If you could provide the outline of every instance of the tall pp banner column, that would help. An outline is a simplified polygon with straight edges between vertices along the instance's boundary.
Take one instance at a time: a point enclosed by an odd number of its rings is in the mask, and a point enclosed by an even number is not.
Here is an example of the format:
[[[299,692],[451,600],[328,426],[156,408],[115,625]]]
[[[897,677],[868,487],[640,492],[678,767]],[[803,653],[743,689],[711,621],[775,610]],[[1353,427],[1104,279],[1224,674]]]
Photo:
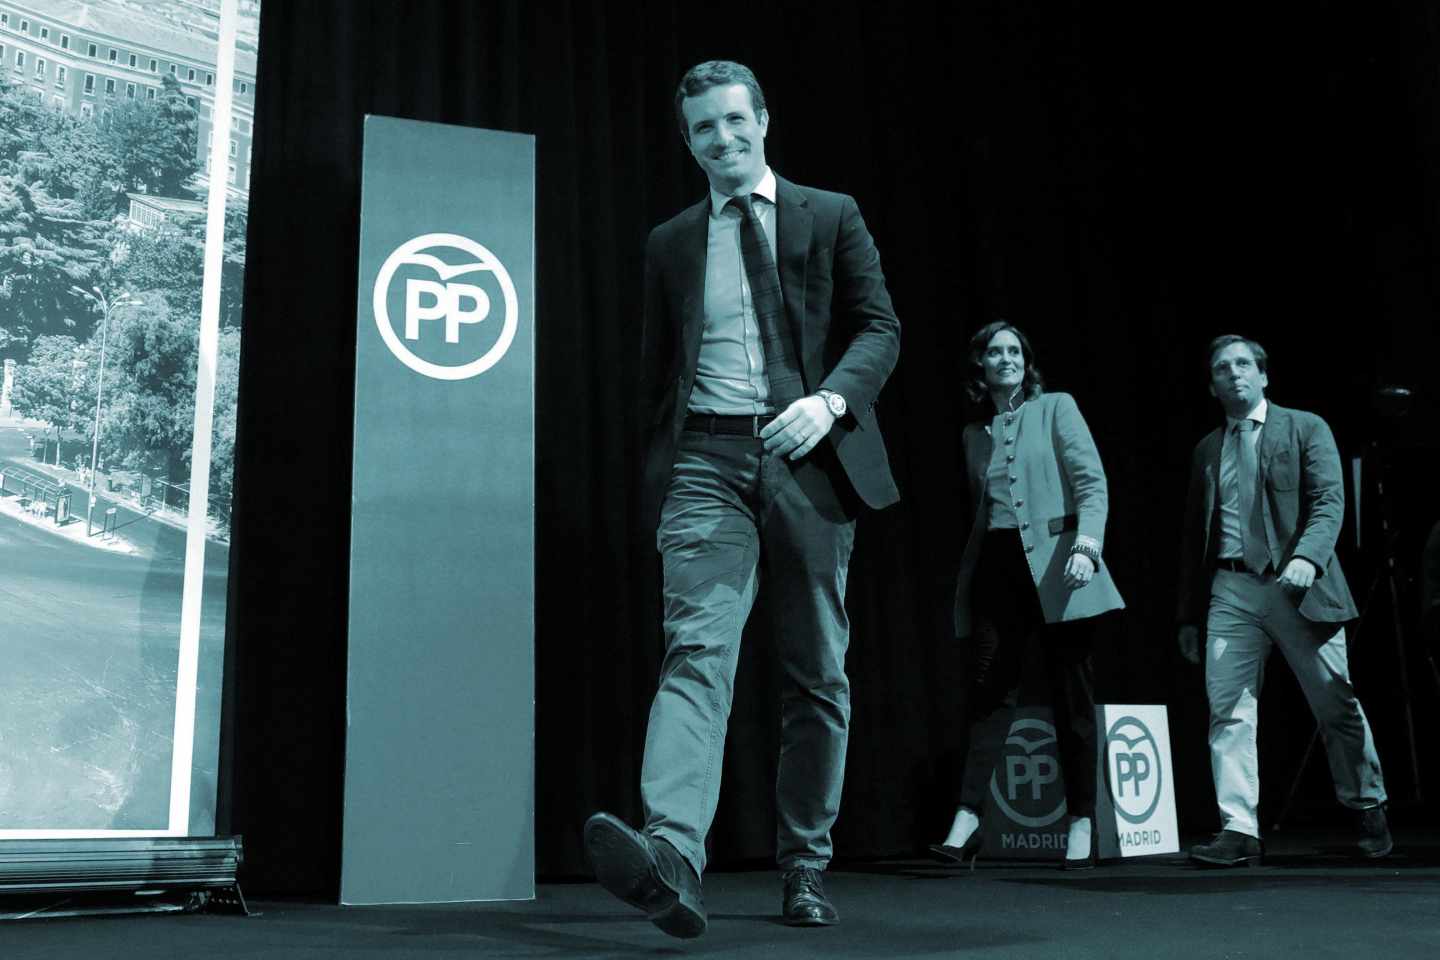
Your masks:
[[[365,124],[359,275],[341,902],[436,902],[531,898],[534,894],[534,138],[527,136],[370,116]]]

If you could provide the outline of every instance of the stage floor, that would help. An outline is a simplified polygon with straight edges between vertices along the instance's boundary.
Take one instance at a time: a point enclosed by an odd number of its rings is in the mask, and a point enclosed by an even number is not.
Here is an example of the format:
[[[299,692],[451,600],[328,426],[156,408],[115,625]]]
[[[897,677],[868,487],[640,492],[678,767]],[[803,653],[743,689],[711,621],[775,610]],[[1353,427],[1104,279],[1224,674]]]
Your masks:
[[[980,958],[1344,958],[1440,958],[1440,838],[1397,837],[1396,854],[1381,862],[1359,862],[1342,857],[1319,838],[1282,837],[1270,841],[1270,856],[1262,867],[1201,871],[1178,859],[1105,865],[1093,871],[1068,873],[1049,867],[981,862],[975,871],[911,859],[832,867],[826,885],[843,917],[840,926],[794,930],[779,923],[780,881],[771,870],[712,873],[705,881],[710,930],[697,941],[672,940],[590,882],[541,884],[534,902],[427,906],[355,907],[261,900],[250,904],[259,916],[163,915],[18,921],[0,925],[5,960],[70,957],[347,958],[617,958],[690,955],[735,958],[969,957]]]

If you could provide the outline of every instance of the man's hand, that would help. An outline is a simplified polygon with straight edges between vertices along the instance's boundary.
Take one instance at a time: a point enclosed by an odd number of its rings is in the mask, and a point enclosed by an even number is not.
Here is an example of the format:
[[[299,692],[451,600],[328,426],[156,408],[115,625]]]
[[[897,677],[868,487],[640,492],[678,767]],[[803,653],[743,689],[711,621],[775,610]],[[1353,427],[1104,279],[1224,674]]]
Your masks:
[[[1070,554],[1064,572],[1064,583],[1068,588],[1073,590],[1084,586],[1089,583],[1095,573],[1095,565],[1089,556],[1079,552]]]
[[[827,435],[836,420],[822,397],[812,395],[797,399],[760,432],[766,452],[783,456],[788,455],[789,460],[797,460],[807,454]]]
[[[1295,557],[1290,560],[1278,578],[1278,582],[1283,586],[1299,591],[1308,590],[1313,584],[1316,574],[1316,567],[1309,561],[1300,557]]]
[[[1198,665],[1200,661],[1200,632],[1198,627],[1194,625],[1184,625],[1179,628],[1178,641],[1181,654],[1186,661]]]

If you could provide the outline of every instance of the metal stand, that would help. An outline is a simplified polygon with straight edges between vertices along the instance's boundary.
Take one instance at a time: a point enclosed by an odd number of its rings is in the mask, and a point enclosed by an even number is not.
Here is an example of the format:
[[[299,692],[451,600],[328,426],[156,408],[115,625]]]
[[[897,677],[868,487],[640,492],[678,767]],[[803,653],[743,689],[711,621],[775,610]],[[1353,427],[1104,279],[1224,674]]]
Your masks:
[[[1417,803],[1422,800],[1420,775],[1412,703],[1412,697],[1397,580],[1398,575],[1395,554],[1396,536],[1392,530],[1388,503],[1385,492],[1385,464],[1377,443],[1372,442],[1368,451],[1378,462],[1376,499],[1380,521],[1381,563],[1372,580],[1355,629],[1348,640],[1351,649],[1356,647],[1375,608],[1376,595],[1383,581],[1388,588],[1390,616],[1398,669],[1399,693],[1403,709],[1412,787],[1411,800]],[[1288,816],[1302,780],[1320,738],[1321,730],[1317,723],[1294,775],[1284,804],[1271,829],[1278,831]],[[1436,692],[1440,694],[1440,670],[1427,650],[1423,652],[1430,669]]]
[[[191,895],[191,909],[195,912],[247,916],[256,916],[249,909],[238,882],[230,886],[211,890],[198,891]]]

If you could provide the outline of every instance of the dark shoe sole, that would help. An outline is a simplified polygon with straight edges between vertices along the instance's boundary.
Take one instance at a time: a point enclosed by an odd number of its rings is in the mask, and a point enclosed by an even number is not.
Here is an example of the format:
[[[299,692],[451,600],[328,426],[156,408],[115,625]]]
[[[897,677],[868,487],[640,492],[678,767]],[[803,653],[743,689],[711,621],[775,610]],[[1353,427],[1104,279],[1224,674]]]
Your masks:
[[[839,920],[838,916],[831,918],[807,917],[794,917],[782,916],[782,921],[786,926],[801,927],[808,927],[829,926],[838,924]]]
[[[1386,857],[1393,851],[1393,841],[1387,840],[1383,848],[1378,850],[1369,850],[1362,846],[1360,849],[1361,856],[1368,859],[1378,859]]]
[[[956,846],[942,843],[929,845],[928,849],[934,859],[944,862],[958,863],[963,865],[968,863],[973,871],[981,843],[968,841],[964,846]]]
[[[584,832],[585,847],[598,881],[602,887],[622,901],[646,914],[647,918],[665,933],[678,938],[691,939],[704,933],[707,923],[703,910],[663,881],[656,870],[650,852],[628,827],[609,814],[597,814],[587,821]]]
[[[1188,854],[1190,860],[1211,866],[1230,867],[1247,867],[1260,863],[1261,855],[1250,856],[1233,859],[1225,859],[1192,852]]]

